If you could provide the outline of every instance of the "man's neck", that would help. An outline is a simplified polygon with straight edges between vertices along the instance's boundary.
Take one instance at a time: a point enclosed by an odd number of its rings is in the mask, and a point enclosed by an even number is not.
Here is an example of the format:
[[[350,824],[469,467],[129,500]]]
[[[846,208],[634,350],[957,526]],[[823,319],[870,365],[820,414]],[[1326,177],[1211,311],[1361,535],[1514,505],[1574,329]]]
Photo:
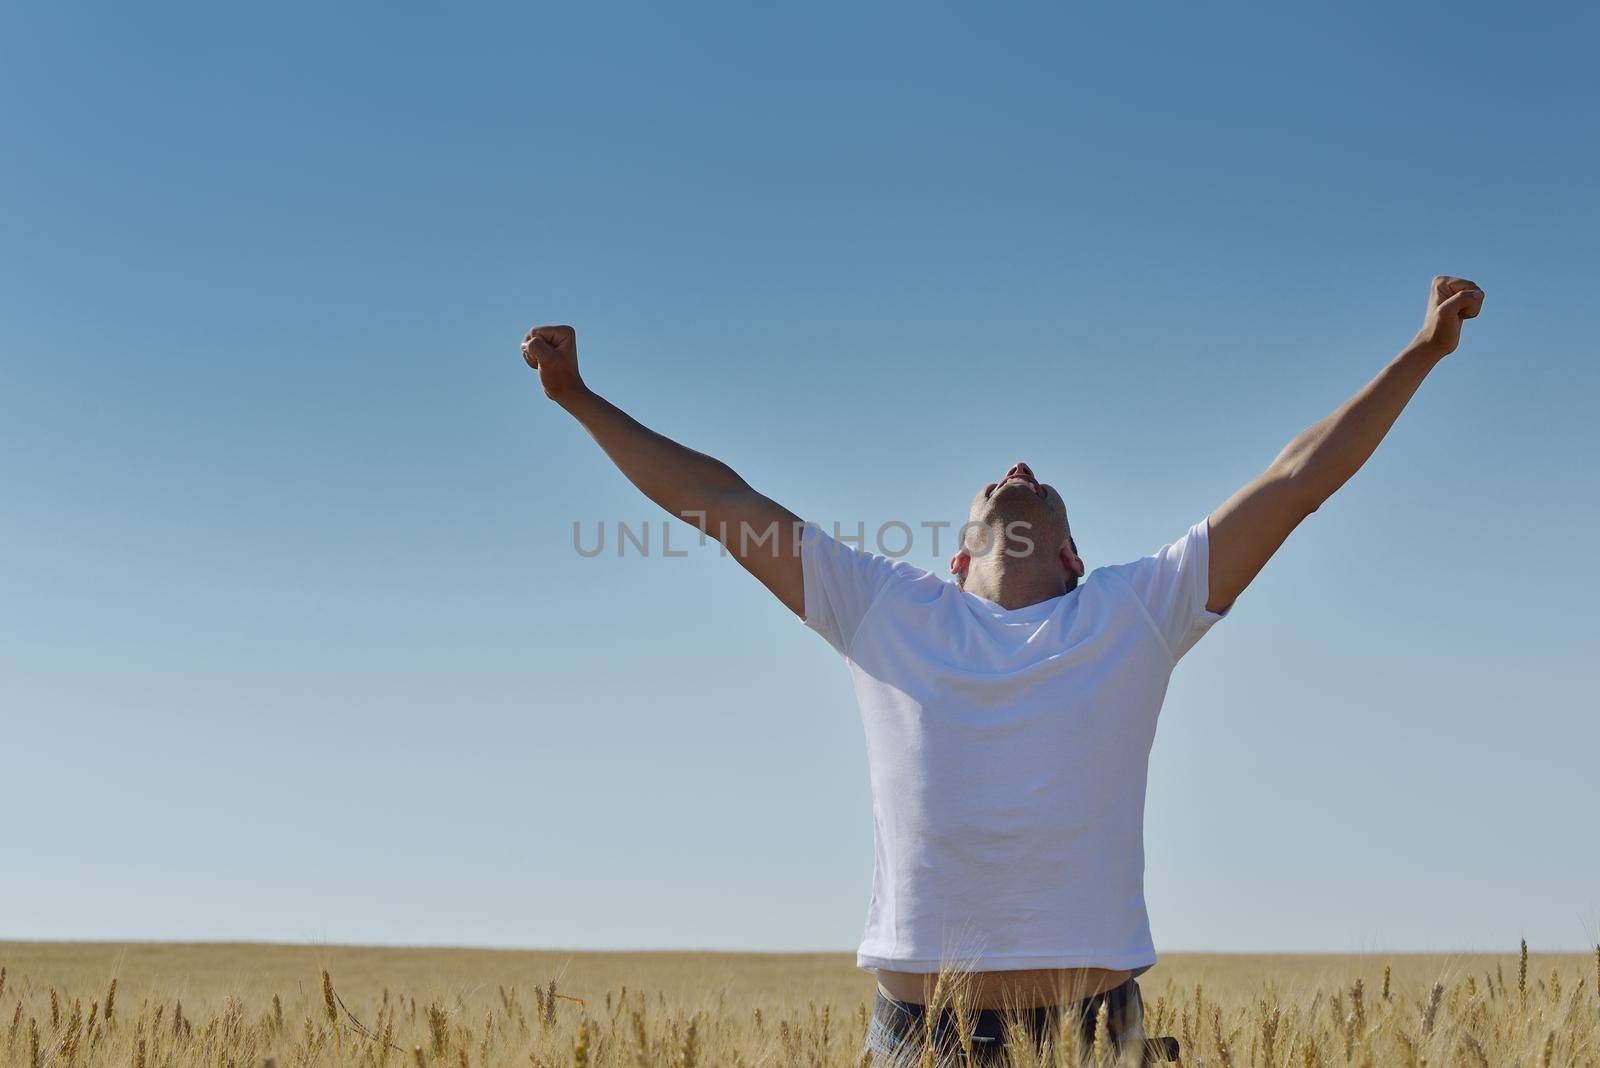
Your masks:
[[[1002,551],[973,559],[963,584],[963,589],[1010,610],[1026,607],[1063,595],[1066,591],[1065,581],[1057,564],[1041,556],[1007,557]]]

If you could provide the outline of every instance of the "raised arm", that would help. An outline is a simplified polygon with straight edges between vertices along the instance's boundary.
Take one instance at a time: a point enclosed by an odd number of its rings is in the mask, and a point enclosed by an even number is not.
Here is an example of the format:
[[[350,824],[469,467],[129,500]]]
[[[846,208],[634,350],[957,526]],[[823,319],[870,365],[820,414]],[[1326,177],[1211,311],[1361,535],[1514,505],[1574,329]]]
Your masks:
[[[1477,316],[1485,296],[1475,282],[1441,275],[1434,279],[1424,324],[1414,340],[1365,387],[1333,413],[1297,436],[1261,475],[1232,496],[1210,516],[1209,611],[1221,612],[1232,604],[1301,521],[1317,509],[1367,461],[1432,368],[1458,347],[1463,320]]]
[[[723,462],[685,447],[647,428],[585,386],[578,369],[575,333],[570,326],[542,326],[531,329],[522,343],[523,358],[539,375],[545,394],[578,420],[630,482],[656,504],[723,543],[731,554],[797,616],[804,616],[803,577],[797,549],[798,520],[791,512],[759,493]]]

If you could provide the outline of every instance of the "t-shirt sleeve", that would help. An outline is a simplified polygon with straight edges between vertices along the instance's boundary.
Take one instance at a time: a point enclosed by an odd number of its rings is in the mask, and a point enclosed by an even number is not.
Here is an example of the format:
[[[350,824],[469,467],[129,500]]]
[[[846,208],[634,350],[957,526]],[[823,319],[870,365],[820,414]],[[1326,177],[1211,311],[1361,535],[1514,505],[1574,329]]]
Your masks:
[[[888,558],[856,549],[830,536],[818,527],[808,523],[803,527],[801,541],[804,599],[804,624],[821,635],[840,653],[846,655],[862,621],[875,601],[905,568]]]
[[[1182,537],[1147,557],[1112,569],[1130,585],[1164,640],[1173,659],[1178,661],[1225,613],[1210,612],[1205,608],[1209,595],[1209,520],[1202,520],[1189,529]]]

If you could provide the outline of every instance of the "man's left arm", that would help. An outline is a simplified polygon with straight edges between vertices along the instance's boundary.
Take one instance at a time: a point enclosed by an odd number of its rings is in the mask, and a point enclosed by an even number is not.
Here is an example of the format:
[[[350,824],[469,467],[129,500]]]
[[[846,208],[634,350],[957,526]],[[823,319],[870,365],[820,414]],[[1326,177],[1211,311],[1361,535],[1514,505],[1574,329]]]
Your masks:
[[[1229,607],[1304,518],[1315,511],[1367,461],[1432,368],[1458,347],[1463,321],[1479,314],[1485,294],[1473,281],[1447,276],[1434,278],[1424,325],[1412,342],[1362,390],[1333,413],[1297,436],[1262,474],[1231,497],[1209,517],[1208,611],[1221,612]]]

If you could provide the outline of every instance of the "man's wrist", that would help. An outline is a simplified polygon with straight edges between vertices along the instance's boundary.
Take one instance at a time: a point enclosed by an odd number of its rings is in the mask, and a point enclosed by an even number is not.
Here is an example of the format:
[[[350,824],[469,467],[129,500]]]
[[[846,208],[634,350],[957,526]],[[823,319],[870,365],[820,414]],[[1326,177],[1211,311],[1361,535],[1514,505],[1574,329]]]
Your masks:
[[[1444,359],[1448,354],[1441,345],[1420,335],[1411,341],[1401,353],[1400,358],[1408,362],[1431,367]]]
[[[595,394],[580,380],[578,383],[564,387],[557,391],[547,391],[547,397],[575,416],[595,398]]]

